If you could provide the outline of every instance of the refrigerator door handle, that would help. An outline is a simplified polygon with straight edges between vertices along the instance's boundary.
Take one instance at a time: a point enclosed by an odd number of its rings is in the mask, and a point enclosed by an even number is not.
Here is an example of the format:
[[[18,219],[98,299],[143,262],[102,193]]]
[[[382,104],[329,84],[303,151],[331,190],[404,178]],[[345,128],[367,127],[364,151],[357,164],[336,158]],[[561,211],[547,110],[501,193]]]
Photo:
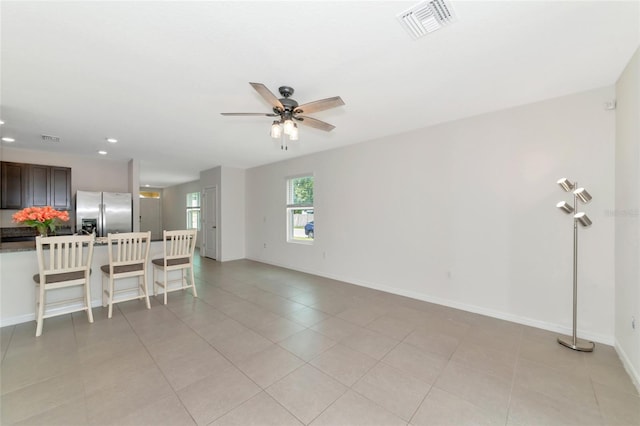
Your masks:
[[[100,229],[99,236],[101,237],[105,236],[104,234],[106,227],[106,223],[105,216],[104,211],[105,213],[105,205],[101,203],[99,208],[100,212]]]

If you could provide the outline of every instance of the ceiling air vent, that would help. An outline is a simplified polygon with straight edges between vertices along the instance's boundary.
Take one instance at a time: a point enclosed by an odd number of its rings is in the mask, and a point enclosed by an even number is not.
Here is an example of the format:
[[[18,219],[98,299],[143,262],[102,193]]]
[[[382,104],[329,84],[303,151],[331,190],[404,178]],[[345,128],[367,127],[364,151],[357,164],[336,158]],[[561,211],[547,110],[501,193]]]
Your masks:
[[[450,2],[446,0],[429,0],[414,6],[398,15],[401,24],[415,40],[427,34],[435,31],[455,21],[456,17],[455,13]]]
[[[43,142],[48,143],[59,143],[61,140],[61,138],[56,136],[48,135],[41,135],[41,138]]]

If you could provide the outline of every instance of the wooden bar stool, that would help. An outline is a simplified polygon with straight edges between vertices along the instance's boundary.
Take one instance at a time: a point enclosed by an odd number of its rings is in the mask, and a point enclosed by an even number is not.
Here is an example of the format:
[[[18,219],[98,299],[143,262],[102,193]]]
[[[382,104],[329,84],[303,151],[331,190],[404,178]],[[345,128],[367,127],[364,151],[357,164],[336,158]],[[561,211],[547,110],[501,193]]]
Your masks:
[[[32,276],[37,285],[36,304],[36,338],[42,334],[44,319],[51,317],[79,311],[87,311],[88,321],[93,324],[93,317],[91,307],[90,280],[91,264],[93,254],[94,240],[94,235],[74,235],[72,236],[36,237],[36,251],[38,260],[39,274]],[[52,291],[65,289],[70,287],[83,287],[83,297],[67,298],[47,303],[47,293]],[[46,309],[55,307],[56,309]]]
[[[164,304],[167,305],[167,295],[168,291],[184,290],[192,287],[194,297],[197,297],[193,266],[193,259],[195,248],[197,233],[197,229],[187,230],[163,231],[163,258],[152,260],[153,269],[154,295],[157,295],[157,287],[162,287],[164,291]],[[180,278],[168,281],[167,276],[169,271],[179,271],[182,273]],[[159,282],[156,278],[156,270],[161,271],[163,280]],[[189,284],[186,278],[186,273],[188,269],[190,272],[191,283]],[[179,287],[169,288],[170,283],[180,283]]]
[[[150,304],[147,286],[147,266],[149,254],[151,233],[150,232],[139,232],[108,234],[109,265],[101,265],[103,292],[103,306],[108,306],[108,318],[112,317],[113,304],[130,300],[145,299],[147,309],[150,309]],[[137,285],[115,289],[115,280],[137,277]],[[124,294],[122,297],[114,298],[117,294]],[[109,279],[106,284],[104,278]]]

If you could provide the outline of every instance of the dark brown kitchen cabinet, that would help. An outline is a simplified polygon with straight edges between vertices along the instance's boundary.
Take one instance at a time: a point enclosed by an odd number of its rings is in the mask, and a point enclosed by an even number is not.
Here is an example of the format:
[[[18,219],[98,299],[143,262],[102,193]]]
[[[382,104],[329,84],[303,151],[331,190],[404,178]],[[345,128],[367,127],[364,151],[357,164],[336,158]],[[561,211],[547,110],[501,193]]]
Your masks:
[[[29,165],[29,190],[27,202],[31,206],[41,207],[49,205],[50,197],[50,185],[51,181],[50,176],[51,169],[49,166],[41,165]]]
[[[2,162],[2,202],[1,209],[18,209],[33,206],[41,207],[49,205],[58,210],[71,210],[72,206],[71,191],[71,168],[43,165],[15,163]]]
[[[29,205],[41,207],[44,206],[51,206],[56,209],[63,210],[71,210],[71,169],[63,167],[40,165],[35,165],[31,164],[29,167],[29,189],[27,201]]]
[[[50,205],[56,209],[63,210],[71,210],[72,206],[71,191],[71,169],[63,167],[51,167]]]
[[[28,187],[28,165],[23,163],[1,162],[0,167],[1,173],[0,196],[0,208],[5,209],[19,209],[25,206],[27,197]]]

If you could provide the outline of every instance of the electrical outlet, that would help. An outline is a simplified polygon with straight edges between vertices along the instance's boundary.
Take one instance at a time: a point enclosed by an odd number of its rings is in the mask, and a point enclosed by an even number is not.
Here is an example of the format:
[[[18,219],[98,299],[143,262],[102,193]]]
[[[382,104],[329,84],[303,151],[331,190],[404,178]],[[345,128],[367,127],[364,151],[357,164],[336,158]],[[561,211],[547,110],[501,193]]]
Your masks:
[[[631,326],[632,330],[635,330],[636,329],[635,318],[636,317],[632,316],[631,321]]]
[[[267,244],[265,242],[263,245],[263,248],[267,248]]]

